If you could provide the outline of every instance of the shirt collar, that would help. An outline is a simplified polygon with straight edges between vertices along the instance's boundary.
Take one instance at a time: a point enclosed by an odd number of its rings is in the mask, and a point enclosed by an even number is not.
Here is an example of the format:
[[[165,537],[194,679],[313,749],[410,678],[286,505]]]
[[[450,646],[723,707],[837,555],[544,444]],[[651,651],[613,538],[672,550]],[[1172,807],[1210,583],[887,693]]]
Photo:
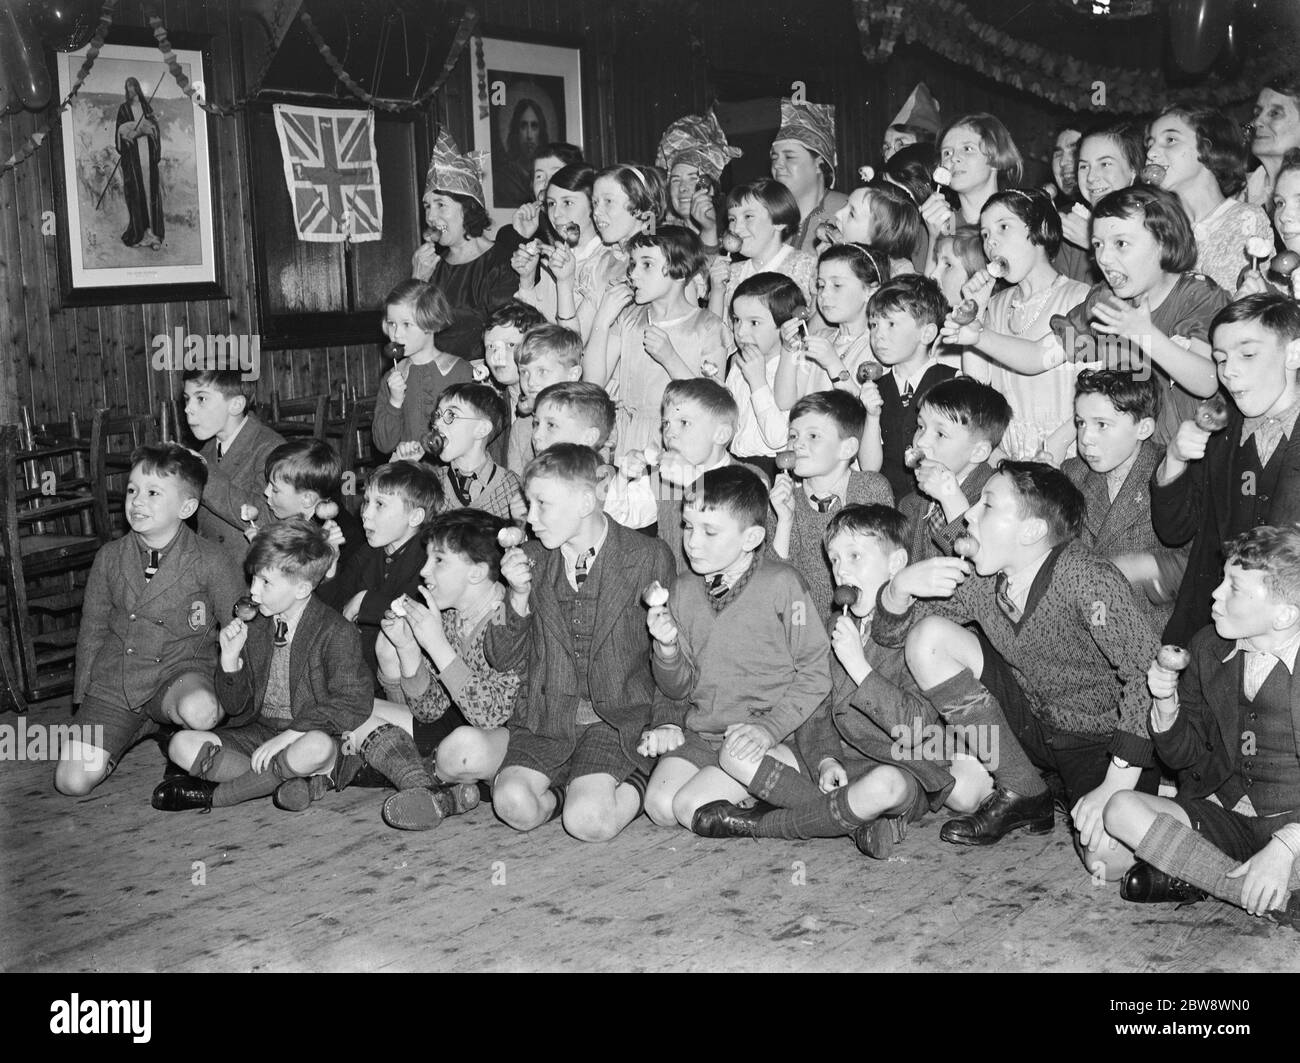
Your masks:
[[[566,542],[561,544],[559,548],[569,570],[572,571],[579,555],[587,551],[577,551],[571,544]],[[602,521],[603,525],[601,533],[591,549],[591,559],[593,563],[600,552],[607,538],[609,529],[609,521],[602,512]]]
[[[1051,554],[1050,550],[1045,552],[1037,559],[1014,573],[1007,574],[1006,581],[1006,593],[1009,598],[1023,609],[1036,576]]]
[[[223,441],[218,438],[215,442],[220,446],[223,456],[228,455],[234,442],[249,420],[249,416],[245,415],[236,428],[234,432],[227,440]]]
[[[893,367],[890,371],[894,376],[900,395],[906,390],[907,385],[911,384],[914,394],[918,391],[921,382],[924,376],[939,360],[932,353],[923,364],[909,377],[904,377],[898,370],[897,366]]]
[[[310,598],[297,601],[281,614],[278,614],[271,619],[280,619],[285,621],[287,625],[287,641],[291,642],[300,620]]]
[[[1243,418],[1241,445],[1245,445],[1256,432],[1267,435],[1273,431],[1280,430],[1281,434],[1289,437],[1293,434],[1297,420],[1300,415],[1300,401],[1296,401],[1279,414]]]
[[[1300,651],[1300,632],[1296,632],[1287,642],[1272,650],[1255,650],[1250,647],[1247,640],[1241,639],[1236,641],[1232,650],[1223,660],[1225,664],[1242,652],[1247,654],[1256,653],[1272,656],[1283,663],[1286,667],[1289,673],[1294,674],[1297,656]]]

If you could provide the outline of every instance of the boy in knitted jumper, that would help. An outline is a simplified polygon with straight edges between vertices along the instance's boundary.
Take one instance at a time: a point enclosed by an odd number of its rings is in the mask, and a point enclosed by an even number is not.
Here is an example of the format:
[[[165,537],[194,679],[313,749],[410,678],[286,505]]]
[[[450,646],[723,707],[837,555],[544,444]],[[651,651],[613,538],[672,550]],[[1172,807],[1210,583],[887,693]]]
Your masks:
[[[898,508],[908,523],[906,542],[910,562],[914,563],[932,557],[952,554],[952,543],[965,529],[964,513],[976,502],[993,471],[987,460],[1000,443],[1013,414],[1004,396],[993,388],[966,376],[939,382],[919,396],[912,447],[923,459],[912,473],[916,488],[899,500]]]
[[[1053,798],[1039,770],[1057,775],[1087,866],[1122,864],[1123,858],[1102,829],[1101,814],[1107,800],[1120,789],[1156,790],[1159,777],[1146,728],[1146,668],[1157,642],[1122,573],[1075,542],[1082,527],[1084,499],[1063,473],[1045,464],[1003,461],[966,519],[978,544],[971,563],[959,557],[934,558],[905,568],[881,590],[871,637],[885,647],[905,646],[913,678],[947,723],[988,728],[997,763],[979,753],[997,782],[993,792],[974,814],[949,820],[940,837],[955,844],[988,845],[1021,826],[1042,834],[1053,827]],[[984,637],[960,625],[978,623]]]
[[[831,577],[823,546],[823,534],[833,514],[847,504],[880,504],[892,507],[894,499],[887,480],[878,473],[852,470],[864,424],[865,410],[858,398],[838,389],[804,395],[790,410],[788,445],[796,460],[792,470],[777,475],[769,498],[775,518],[769,529],[774,554],[793,565],[806,580],[816,612],[823,626],[829,621],[832,602]]]
[[[943,733],[942,720],[913,684],[901,649],[885,649],[869,638],[878,589],[907,564],[904,517],[894,509],[874,506],[848,506],[837,512],[827,529],[826,545],[838,586],[856,591],[856,599],[835,620],[831,636],[833,692],[795,735],[795,745],[805,767],[804,773],[767,754],[740,760],[723,752],[719,764],[757,799],[778,807],[774,810],[747,809],[721,800],[699,808],[692,823],[693,832],[708,837],[803,838],[851,836],[861,852],[881,860],[887,857],[910,823],[943,806],[964,813],[974,811],[991,790],[991,778],[975,758],[956,756],[955,732]],[[943,734],[942,747],[933,749],[933,738]]]
[[[1104,823],[1110,835],[1135,849],[1138,860],[1122,878],[1121,896],[1135,902],[1193,900],[1209,893],[1259,916],[1266,914],[1300,931],[1300,765],[1296,758],[1300,687],[1294,677],[1300,638],[1300,529],[1264,526],[1250,530],[1227,544],[1223,579],[1213,593],[1212,623],[1191,639],[1189,664],[1181,674],[1154,661],[1147,675],[1152,699],[1149,726],[1160,759],[1178,772],[1178,793],[1172,800],[1148,794],[1118,792],[1105,806]]]
[[[507,414],[504,402],[493,388],[486,384],[452,384],[440,397],[430,429],[429,442],[436,450],[440,464],[435,468],[448,509],[471,507],[509,521],[522,523],[525,509],[519,477],[495,462],[488,452],[488,447],[504,429]]]
[[[762,555],[767,488],[755,472],[733,466],[706,472],[694,486],[684,508],[684,548],[693,573],[680,573],[673,581],[668,604],[652,604],[646,621],[653,641],[652,668],[658,688],[676,703],[677,712],[644,733],[638,752],[658,760],[646,794],[646,813],[656,825],[689,827],[699,806],[718,800],[740,801],[747,791],[719,766],[719,754],[743,758],[766,753],[794,767],[795,755],[783,742],[813,713],[830,690],[829,644],[823,627],[816,618],[806,584],[789,564]]]

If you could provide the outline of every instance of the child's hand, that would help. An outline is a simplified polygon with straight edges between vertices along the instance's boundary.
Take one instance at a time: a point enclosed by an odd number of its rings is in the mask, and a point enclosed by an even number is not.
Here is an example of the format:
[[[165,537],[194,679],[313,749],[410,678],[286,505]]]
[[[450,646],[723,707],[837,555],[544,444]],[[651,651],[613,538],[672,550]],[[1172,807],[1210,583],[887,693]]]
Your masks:
[[[398,650],[388,632],[388,626],[395,626],[394,622],[404,624],[403,618],[392,616],[387,612],[380,622],[381,630],[375,641],[375,651],[379,674],[391,677],[400,675],[400,660]],[[409,638],[409,634],[404,637]]]
[[[1086,249],[1090,247],[1089,234],[1090,218],[1082,218],[1070,211],[1061,215],[1061,226],[1064,239],[1074,246]]]
[[[881,415],[883,408],[883,398],[875,381],[868,381],[860,386],[859,398],[866,410],[867,419],[878,419]]]
[[[969,576],[972,570],[970,563],[961,558],[944,556],[929,559],[909,565],[898,573],[892,580],[895,593],[916,598],[949,598]]]
[[[504,552],[500,567],[502,576],[506,581],[513,593],[520,598],[526,598],[530,592],[533,572],[533,567],[522,547],[512,547]]]
[[[945,197],[936,190],[921,204],[920,211],[923,220],[931,235],[933,246],[933,238],[938,235],[955,231],[955,216]]]
[[[670,724],[644,731],[636,751],[643,756],[654,758],[664,755],[681,746],[684,742],[684,735],[682,730],[678,725]]]
[[[1165,703],[1160,708],[1167,712],[1177,707],[1173,700],[1177,697],[1179,681],[1179,673],[1162,667],[1153,660],[1147,672],[1148,688],[1154,700]]]
[[[625,285],[616,285],[606,290],[599,303],[595,318],[595,324],[600,327],[610,328],[619,316],[633,302],[633,296],[630,288]]]
[[[366,591],[363,590],[356,593],[345,605],[341,612],[345,619],[351,622],[355,622],[360,610]]]
[[[843,786],[847,785],[848,781],[846,769],[839,761],[833,758],[826,758],[820,764],[818,774],[818,787],[824,793],[828,793]]]
[[[1169,456],[1175,460],[1184,464],[1203,459],[1212,433],[1202,428],[1193,420],[1185,420],[1180,424],[1175,436],[1169,447]]]
[[[670,359],[677,356],[677,352],[668,334],[661,328],[652,325],[643,330],[643,346],[647,354],[655,361],[666,368]]]
[[[950,313],[941,326],[940,339],[946,345],[967,347],[972,346],[978,342],[982,335],[983,329],[979,319],[964,325],[958,324]]]
[[[1153,324],[1145,295],[1138,297],[1138,306],[1132,306],[1112,294],[1097,301],[1092,310],[1093,330],[1101,334],[1128,337],[1144,348],[1156,330]]]
[[[513,226],[517,233],[525,240],[529,240],[537,233],[540,222],[541,206],[537,201],[522,204],[515,212],[512,221]]]
[[[1261,916],[1271,909],[1284,907],[1294,858],[1288,848],[1276,839],[1272,839],[1258,852],[1245,862],[1226,874],[1229,879],[1244,878],[1242,885],[1242,907],[1252,915]]]
[[[754,348],[742,348],[736,353],[735,362],[752,392],[767,386],[765,366],[765,360],[761,352]]]
[[[795,352],[806,352],[807,346],[805,331],[807,323],[797,318],[790,318],[779,327],[782,348]]]
[[[425,453],[423,445],[418,441],[401,441],[397,446],[390,457],[390,461],[413,461],[418,462],[422,460]]]
[[[831,634],[831,646],[841,664],[852,679],[864,672],[870,673],[870,666],[866,659],[858,626],[854,618],[848,615],[841,614],[836,619]]]
[[[738,760],[759,760],[771,748],[776,744],[771,735],[763,728],[754,724],[733,724],[726,729],[723,749]]]
[[[845,367],[834,347],[833,343],[824,335],[808,336],[806,343],[806,356],[823,369],[832,379],[842,371]]]
[[[547,267],[554,277],[558,287],[565,284],[572,285],[576,274],[576,257],[567,246],[556,245],[540,248],[541,254],[546,263]]]
[[[540,252],[536,242],[521,245],[512,255],[510,262],[512,268],[521,279],[521,287],[533,288],[537,268],[540,261]]]
[[[720,254],[709,264],[708,272],[711,289],[715,291],[723,291],[730,275],[731,262],[726,254]]]
[[[418,602],[412,596],[404,596],[404,606],[407,612],[408,623],[417,641],[431,654],[435,648],[450,648],[442,621],[441,613],[432,599],[431,593],[427,587],[420,585],[419,590],[425,603]]]
[[[1266,293],[1272,290],[1260,270],[1251,270],[1243,277],[1240,285],[1235,293],[1234,299],[1240,299],[1247,295],[1254,294]]]
[[[385,376],[389,391],[389,402],[394,407],[400,409],[403,405],[406,389],[406,376],[399,367],[397,365]]]
[[[953,497],[954,492],[960,493],[960,486],[955,476],[949,469],[933,459],[926,458],[914,472],[919,493],[941,503],[944,499]]]
[[[399,651],[411,648],[417,644],[408,617],[401,616],[389,609],[384,614],[380,621],[381,634],[379,642],[386,638],[395,650]]]
[[[300,732],[291,729],[282,732],[267,740],[253,752],[250,758],[252,771],[260,774],[268,768],[275,756],[288,747],[300,736]]]
[[[779,524],[792,522],[794,514],[794,482],[789,473],[783,471],[777,474],[772,488],[769,493],[769,502]]]
[[[971,275],[961,287],[960,294],[963,300],[972,299],[977,303],[981,316],[992,294],[997,280],[986,268],[981,268]]]
[[[647,615],[647,627],[651,636],[656,642],[665,647],[675,647],[679,636],[679,630],[676,625],[667,606],[657,606],[649,609]]]
[[[219,631],[219,645],[222,671],[234,672],[239,669],[241,655],[247,640],[248,628],[244,621],[234,618]]]

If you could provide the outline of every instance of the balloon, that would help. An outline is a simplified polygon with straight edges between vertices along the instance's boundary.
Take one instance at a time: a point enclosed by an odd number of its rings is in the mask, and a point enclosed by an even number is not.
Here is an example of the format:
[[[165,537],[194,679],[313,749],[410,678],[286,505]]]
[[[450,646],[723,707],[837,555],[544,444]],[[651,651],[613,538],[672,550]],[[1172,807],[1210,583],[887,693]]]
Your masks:
[[[40,43],[21,0],[5,0],[0,9],[0,78],[7,81],[5,93],[16,98],[17,107],[12,100],[6,100],[6,114],[24,107],[33,110],[43,109],[49,102],[52,90]]]
[[[85,45],[93,35],[102,6],[101,0],[29,0],[28,7],[29,15],[40,37],[57,51],[76,51]]]
[[[1223,47],[1232,10],[1232,0],[1171,0],[1169,16],[1170,42],[1173,58],[1180,69],[1189,74],[1203,73],[1213,64]]]

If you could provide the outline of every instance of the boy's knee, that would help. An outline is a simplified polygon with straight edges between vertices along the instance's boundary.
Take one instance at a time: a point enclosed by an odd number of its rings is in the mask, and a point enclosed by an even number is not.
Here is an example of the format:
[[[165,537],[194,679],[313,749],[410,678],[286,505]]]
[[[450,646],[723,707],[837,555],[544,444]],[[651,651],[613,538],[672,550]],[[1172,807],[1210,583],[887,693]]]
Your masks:
[[[1130,850],[1122,846],[1110,848],[1109,842],[1104,841],[1097,851],[1088,850],[1082,846],[1076,833],[1075,845],[1085,867],[1094,880],[1103,880],[1107,882],[1114,882],[1119,880],[1135,861],[1135,856]]]
[[[700,806],[701,802],[689,796],[684,796],[680,790],[674,797],[672,803],[673,816],[677,823],[689,830],[696,812]]]
[[[173,735],[168,744],[168,758],[175,764],[191,773],[201,750],[206,743],[214,740],[210,732],[194,730],[183,730]]]
[[[313,730],[305,733],[292,744],[291,768],[306,773],[314,773],[328,766],[334,758],[337,747],[333,738],[325,732]]]
[[[673,809],[673,801],[671,796],[663,793],[656,794],[648,793],[645,802],[645,811],[648,818],[656,825],[660,827],[672,827],[677,826],[678,822]]]
[[[494,811],[503,822],[515,829],[523,831],[531,830],[536,826],[539,815],[538,800],[523,784],[513,781],[504,781],[494,786],[492,792],[492,803]]]
[[[214,693],[206,690],[196,690],[183,695],[177,706],[177,714],[185,727],[195,731],[211,731],[216,727],[221,715],[221,709]]]
[[[857,804],[852,799],[856,797],[864,798],[884,811],[897,807],[909,794],[909,779],[897,768],[886,765],[874,769],[850,788],[850,803]]]
[[[720,768],[743,785],[748,785],[753,778],[764,755],[760,754],[753,758],[736,758],[725,745],[718,753],[718,763]],[[770,753],[765,755],[774,755]]]
[[[914,624],[908,633],[905,645],[905,659],[914,676],[921,685],[923,675],[931,675],[937,662],[951,658],[953,634],[956,626],[940,617],[925,617]]]
[[[88,769],[86,765],[76,760],[61,760],[56,766],[54,774],[54,787],[60,793],[66,796],[79,797],[88,795],[107,776],[107,770],[97,771]]]
[[[458,727],[439,743],[436,756],[436,769],[440,778],[448,780],[460,778],[473,771],[479,758],[473,727]]]
[[[1107,833],[1114,837],[1127,836],[1131,832],[1134,822],[1145,811],[1145,803],[1140,795],[1130,790],[1121,790],[1111,795],[1103,809],[1103,825]]]
[[[615,821],[614,810],[592,802],[566,805],[563,817],[563,824],[568,833],[579,840],[590,842],[600,842],[612,840],[617,834],[619,828]]]

